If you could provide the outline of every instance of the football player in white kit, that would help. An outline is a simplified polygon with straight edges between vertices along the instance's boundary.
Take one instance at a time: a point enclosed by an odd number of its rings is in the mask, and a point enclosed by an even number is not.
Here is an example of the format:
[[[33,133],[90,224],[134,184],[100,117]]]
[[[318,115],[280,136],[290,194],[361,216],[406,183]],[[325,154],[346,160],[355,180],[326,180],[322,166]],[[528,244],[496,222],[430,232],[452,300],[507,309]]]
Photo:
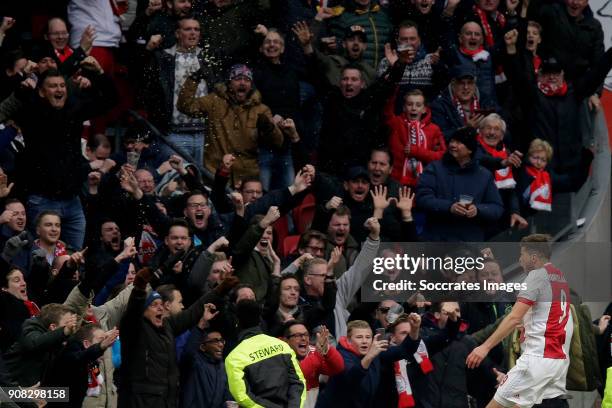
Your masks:
[[[467,358],[466,363],[469,368],[476,368],[487,355],[489,351],[521,324],[525,333],[521,335],[521,347],[522,353],[516,364],[509,372],[498,388],[493,400],[488,404],[487,408],[531,407],[545,399],[551,399],[566,394],[566,377],[569,366],[569,347],[573,331],[573,324],[570,308],[570,290],[563,274],[550,263],[550,236],[541,234],[533,234],[522,239],[519,263],[528,274],[525,280],[526,289],[519,292],[517,300],[511,311],[504,319],[493,334],[481,345],[473,350]]]

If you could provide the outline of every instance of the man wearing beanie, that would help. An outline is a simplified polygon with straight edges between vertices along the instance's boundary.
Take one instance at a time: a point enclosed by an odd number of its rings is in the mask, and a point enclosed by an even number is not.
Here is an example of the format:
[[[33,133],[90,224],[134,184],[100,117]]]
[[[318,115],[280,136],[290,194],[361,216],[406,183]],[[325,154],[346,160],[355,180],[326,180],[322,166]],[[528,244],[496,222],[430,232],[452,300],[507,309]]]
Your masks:
[[[227,84],[217,84],[212,93],[200,97],[196,97],[197,83],[207,74],[201,69],[188,77],[180,92],[177,104],[178,110],[193,117],[208,115],[209,136],[204,154],[205,167],[214,174],[224,155],[232,154],[237,158],[232,167],[234,181],[241,180],[247,177],[259,177],[259,172],[257,151],[259,147],[269,148],[274,147],[281,147],[283,140],[282,132],[272,120],[272,114],[269,108],[261,102],[261,94],[253,87],[253,73],[247,65],[238,64],[231,67]]]
[[[242,300],[237,305],[236,311],[241,331],[239,335],[240,344],[226,357],[225,364],[231,394],[236,402],[241,406],[262,406],[268,408],[298,408],[303,407],[306,397],[306,383],[298,362],[295,353],[288,344],[276,338],[263,334],[259,326],[261,315],[260,305],[255,300]]]
[[[147,296],[146,287],[154,275],[149,268],[143,268],[136,274],[126,312],[121,321],[121,351],[122,359],[121,372],[122,386],[119,393],[119,407],[160,407],[173,408],[178,406],[179,370],[177,364],[175,350],[175,337],[195,326],[203,315],[205,305],[220,304],[223,295],[237,283],[235,276],[224,280],[215,290],[202,297],[187,309],[174,315],[165,317],[161,295],[154,290]]]
[[[476,130],[470,127],[459,128],[451,137],[447,151],[441,160],[433,162],[427,166],[418,183],[416,193],[416,204],[426,213],[426,222],[424,230],[424,238],[429,241],[461,241],[484,242],[486,225],[499,219],[503,212],[503,204],[491,173],[473,160],[477,147]]]

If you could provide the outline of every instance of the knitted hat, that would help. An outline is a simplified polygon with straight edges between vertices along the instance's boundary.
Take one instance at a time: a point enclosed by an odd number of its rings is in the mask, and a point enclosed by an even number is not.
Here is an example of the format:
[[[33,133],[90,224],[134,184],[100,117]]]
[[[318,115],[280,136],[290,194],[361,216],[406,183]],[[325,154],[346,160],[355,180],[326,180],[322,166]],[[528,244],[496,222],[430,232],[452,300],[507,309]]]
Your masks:
[[[475,128],[469,127],[464,127],[459,129],[451,135],[450,140],[455,140],[463,144],[474,154],[477,148],[477,132]]]
[[[237,65],[233,65],[230,69],[229,75],[229,79],[230,81],[237,78],[241,76],[243,76],[252,81],[253,79],[253,74],[250,68],[247,66],[243,64],[235,64]]]
[[[147,307],[151,305],[156,299],[162,299],[161,295],[157,292],[156,291],[152,291],[147,297],[145,301],[145,307]]]

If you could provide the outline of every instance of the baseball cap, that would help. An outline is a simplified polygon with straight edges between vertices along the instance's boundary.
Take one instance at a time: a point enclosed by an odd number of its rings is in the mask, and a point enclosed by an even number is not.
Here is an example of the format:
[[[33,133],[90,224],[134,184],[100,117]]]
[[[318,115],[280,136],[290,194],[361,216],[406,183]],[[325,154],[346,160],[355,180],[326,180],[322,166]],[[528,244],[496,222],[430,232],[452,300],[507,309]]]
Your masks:
[[[540,72],[555,73],[557,73],[563,71],[563,67],[560,61],[559,61],[554,57],[550,57],[543,60],[541,65],[540,68]]]
[[[230,81],[237,78],[241,76],[243,76],[252,81],[253,79],[253,74],[250,68],[244,64],[235,64],[237,65],[233,65],[230,69],[229,75],[229,79]]]
[[[369,174],[366,168],[362,166],[354,166],[349,168],[346,174],[345,180],[348,181],[355,180],[360,178],[364,178],[365,180],[369,180]]]
[[[364,28],[360,25],[353,25],[346,28],[344,38],[345,40],[356,36],[360,38],[363,42],[367,42],[367,36]]]
[[[468,78],[470,77],[474,79],[478,78],[477,77],[477,73],[475,69],[467,65],[458,65],[453,67],[450,71],[450,75],[452,79]]]

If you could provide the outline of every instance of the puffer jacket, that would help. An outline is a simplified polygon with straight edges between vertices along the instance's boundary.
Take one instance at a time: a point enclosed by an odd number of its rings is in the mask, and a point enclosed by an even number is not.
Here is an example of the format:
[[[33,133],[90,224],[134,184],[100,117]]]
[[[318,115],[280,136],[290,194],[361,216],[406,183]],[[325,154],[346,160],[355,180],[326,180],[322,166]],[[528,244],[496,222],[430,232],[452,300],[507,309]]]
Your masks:
[[[178,98],[177,107],[183,113],[193,116],[208,115],[209,123],[209,135],[205,147],[205,167],[214,174],[224,154],[232,153],[237,157],[232,169],[234,178],[238,180],[248,177],[259,175],[258,158],[258,147],[281,147],[283,140],[283,136],[279,128],[275,124],[266,132],[258,131],[257,127],[258,115],[266,115],[271,121],[272,117],[270,109],[265,105],[261,103],[261,94],[255,90],[244,104],[238,104],[230,94],[225,84],[218,84],[212,93],[203,97],[195,98],[197,83],[189,77],[185,82]]]
[[[447,241],[482,242],[485,237],[485,227],[501,217],[504,209],[499,192],[494,183],[492,174],[483,167],[472,161],[464,167],[460,167],[456,161],[449,153],[445,153],[442,159],[432,163],[426,168],[419,181],[416,191],[416,205],[426,213],[427,218],[424,233],[426,239],[434,241]],[[455,215],[450,212],[451,205],[458,201],[461,194],[470,194],[478,210],[477,215],[472,219]]]

